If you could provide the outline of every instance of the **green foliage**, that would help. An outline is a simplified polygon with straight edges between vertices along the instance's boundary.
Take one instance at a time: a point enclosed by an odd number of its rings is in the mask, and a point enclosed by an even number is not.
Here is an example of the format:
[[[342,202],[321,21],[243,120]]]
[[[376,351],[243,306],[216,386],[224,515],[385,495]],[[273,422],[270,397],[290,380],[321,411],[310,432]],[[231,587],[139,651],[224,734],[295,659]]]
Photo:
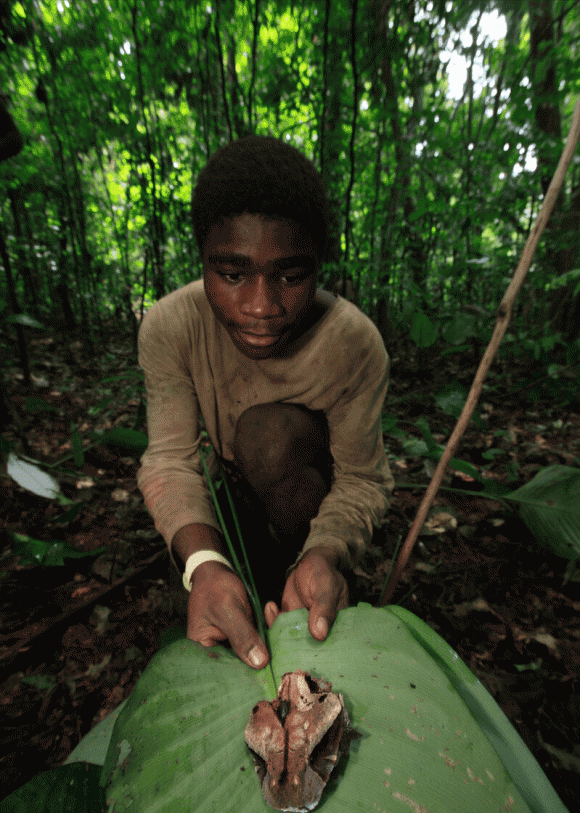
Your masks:
[[[100,434],[95,433],[93,436],[94,441],[99,445],[108,446],[117,449],[126,454],[141,456],[146,450],[148,443],[148,439],[146,434],[138,430],[119,427],[117,427]]]
[[[42,691],[48,691],[53,689],[57,683],[56,677],[52,675],[25,675],[21,678],[21,682],[34,687]]]
[[[580,559],[580,469],[558,465],[553,465],[540,470],[533,479],[506,497],[508,501],[516,505],[522,518],[537,541],[547,549],[559,556],[574,561]]]
[[[457,419],[461,413],[467,397],[467,390],[457,382],[451,382],[435,395],[435,401],[441,410],[446,413]]]
[[[70,440],[73,453],[73,460],[76,467],[80,469],[84,463],[84,454],[81,435],[78,429],[71,423],[71,433]]]
[[[52,404],[48,403],[45,399],[38,397],[28,397],[24,403],[24,411],[30,413],[35,414],[43,412],[58,412],[58,409]]]
[[[353,726],[363,737],[352,745],[349,757],[341,761],[322,798],[320,809],[350,812],[361,806],[394,812],[409,800],[419,809],[489,813],[504,806],[510,796],[515,809],[537,813],[564,813],[563,807],[532,756],[491,697],[441,638],[411,613],[397,607],[376,609],[364,604],[340,612],[326,642],[315,641],[308,632],[306,610],[281,614],[268,634],[276,679],[298,667],[331,681],[334,691],[343,693]],[[117,813],[130,808],[133,812],[230,809],[267,810],[242,734],[254,703],[269,696],[261,673],[251,670],[224,647],[205,648],[184,639],[164,648],[148,665],[116,723],[102,776],[109,802]]]
[[[441,332],[442,336],[447,343],[453,345],[462,345],[471,339],[479,335],[479,332],[476,315],[459,311],[443,324]]]
[[[417,311],[413,317],[411,325],[410,336],[418,348],[424,349],[432,346],[436,340],[438,331],[437,324],[431,320],[423,311]]]
[[[489,314],[498,305],[538,207],[542,179],[556,165],[561,140],[537,127],[533,111],[540,109],[545,92],[541,79],[548,65],[564,88],[549,95],[554,119],[565,128],[580,81],[573,6],[558,17],[558,37],[540,57],[530,60],[530,27],[535,21],[514,3],[499,6],[507,31],[503,39],[491,42],[480,30],[492,6],[483,0],[457,4],[418,2],[412,15],[405,4],[345,3],[297,5],[278,0],[256,4],[194,5],[178,0],[158,4],[144,0],[136,8],[121,2],[63,4],[50,0],[41,4],[14,4],[5,49],[0,52],[0,79],[25,142],[24,150],[0,166],[3,212],[18,298],[28,324],[50,324],[63,316],[63,284],[84,337],[91,336],[104,316],[130,326],[136,313],[167,291],[199,275],[199,260],[188,212],[194,182],[207,157],[221,145],[248,132],[273,133],[299,146],[321,167],[333,207],[333,244],[329,258],[331,286],[346,267],[364,311],[376,318],[387,299],[391,321],[399,325],[406,310],[415,315],[405,328],[420,349],[432,347],[438,332],[450,347],[460,348],[481,335],[481,319],[462,309],[470,304]],[[515,314],[518,327],[545,321],[548,302],[557,303],[548,317],[561,322],[578,294],[577,222],[569,183],[534,265],[526,314]],[[473,81],[465,84],[461,98],[450,95],[448,54],[462,55],[471,66]],[[570,338],[570,322],[553,328]],[[473,45],[466,46],[467,30],[476,34]],[[541,159],[539,174],[532,170],[536,157]]]
[[[428,424],[425,418],[419,418],[415,423],[424,440],[420,440],[398,427],[398,418],[393,415],[384,415],[382,421],[383,431],[401,442],[405,455],[412,457],[421,457],[432,460],[439,461],[445,447],[435,441]],[[475,466],[468,462],[453,457],[449,462],[450,467],[465,474],[482,483],[482,488],[486,489],[489,484]]]
[[[435,394],[435,401],[437,405],[442,411],[451,416],[458,419],[462,411],[468,395],[467,389],[457,381],[451,381]],[[486,427],[476,407],[471,418],[481,431],[486,431]]]
[[[19,556],[20,563],[24,565],[36,564],[46,567],[64,566],[65,558],[72,559],[77,559],[97,556],[106,551],[106,546],[90,551],[83,551],[79,550],[69,543],[57,540],[44,541],[35,539],[23,534],[12,533],[12,554]]]

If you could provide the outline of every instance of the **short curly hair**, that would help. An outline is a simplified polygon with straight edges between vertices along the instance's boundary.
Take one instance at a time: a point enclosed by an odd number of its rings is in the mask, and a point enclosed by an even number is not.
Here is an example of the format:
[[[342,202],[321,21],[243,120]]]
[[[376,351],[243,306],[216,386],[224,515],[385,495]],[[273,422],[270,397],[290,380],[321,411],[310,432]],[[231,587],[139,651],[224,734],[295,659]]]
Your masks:
[[[253,135],[244,137],[221,148],[213,154],[199,176],[192,199],[192,215],[195,235],[201,255],[212,227],[226,217],[232,217],[246,212],[263,215],[268,218],[287,218],[296,221],[311,236],[317,251],[319,261],[323,260],[329,232],[329,207],[327,194],[321,175],[312,163],[296,148],[274,137]]]

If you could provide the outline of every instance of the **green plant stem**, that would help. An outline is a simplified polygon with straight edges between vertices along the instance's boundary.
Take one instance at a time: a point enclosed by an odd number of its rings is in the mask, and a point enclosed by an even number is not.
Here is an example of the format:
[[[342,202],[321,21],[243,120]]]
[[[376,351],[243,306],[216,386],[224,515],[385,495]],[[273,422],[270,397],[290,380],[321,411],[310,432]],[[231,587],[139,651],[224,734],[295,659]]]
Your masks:
[[[251,585],[248,585],[232,542],[226,527],[225,521],[217,499],[216,491],[207,466],[204,453],[200,444],[200,457],[220,526],[236,571],[242,582],[253,608],[259,634],[269,650],[264,613],[256,589],[244,544],[236,511],[226,480],[226,476],[222,469],[223,480],[243,555]],[[268,690],[274,698],[277,694],[277,686],[271,663],[271,651],[270,659],[266,667],[266,681]]]
[[[231,557],[235,568],[240,578],[249,597],[253,605],[255,602],[255,598],[252,593],[251,589],[245,578],[238,558],[227,530],[222,512],[217,499],[215,488],[207,467],[204,454],[200,444],[200,456],[206,479],[212,498],[218,519]]]
[[[459,489],[448,486],[441,486],[438,490],[459,495],[465,497],[470,496],[498,501],[505,505],[504,501],[510,492],[508,490],[505,495],[501,495],[490,493],[483,491],[470,491],[463,489]],[[396,482],[394,490],[403,489],[422,489],[424,490],[428,488],[428,484],[407,482]]]
[[[237,514],[227,479],[226,473],[222,469],[223,482],[231,512],[232,514],[244,561],[245,567],[249,578],[252,591],[254,607],[257,615],[257,619],[258,631],[265,641],[266,634],[265,619],[264,620],[263,610],[255,583],[246,551]]]

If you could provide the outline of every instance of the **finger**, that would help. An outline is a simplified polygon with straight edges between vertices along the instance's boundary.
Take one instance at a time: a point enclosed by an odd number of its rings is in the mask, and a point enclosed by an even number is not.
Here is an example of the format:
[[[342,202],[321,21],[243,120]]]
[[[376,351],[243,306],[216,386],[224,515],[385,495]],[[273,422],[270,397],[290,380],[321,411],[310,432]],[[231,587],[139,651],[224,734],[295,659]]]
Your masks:
[[[255,629],[242,612],[234,620],[232,617],[232,623],[224,627],[224,631],[233,649],[240,659],[254,669],[261,669],[265,667],[269,659],[267,648]]]
[[[307,606],[298,584],[297,577],[297,569],[291,572],[288,578],[283,592],[281,604],[281,612],[287,612],[303,608]]]
[[[278,607],[275,602],[271,601],[265,605],[264,610],[264,614],[267,626],[270,628],[280,613],[280,609]]]
[[[216,627],[206,627],[201,630],[193,630],[187,629],[186,637],[195,642],[199,642],[202,646],[207,647],[215,646],[226,639],[226,636],[221,633]]]
[[[318,614],[314,606],[309,613],[309,629],[312,636],[317,640],[322,641],[326,639],[331,624],[334,619],[328,620],[326,616],[322,614]]]
[[[325,640],[331,627],[335,620],[339,610],[348,607],[348,589],[344,581],[338,590],[334,591],[331,595],[326,594],[320,597],[316,597],[310,609],[309,616],[309,629],[313,637],[320,641]]]

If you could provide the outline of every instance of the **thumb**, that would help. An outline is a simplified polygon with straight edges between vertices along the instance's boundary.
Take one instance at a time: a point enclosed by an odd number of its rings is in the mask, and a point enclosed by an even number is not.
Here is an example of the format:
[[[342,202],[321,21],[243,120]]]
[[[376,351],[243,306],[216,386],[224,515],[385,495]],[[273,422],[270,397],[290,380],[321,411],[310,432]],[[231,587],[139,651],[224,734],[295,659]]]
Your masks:
[[[311,608],[309,614],[309,619],[308,624],[311,635],[316,639],[320,641],[326,640],[330,627],[336,616],[336,612],[327,606],[320,604],[314,604]]]
[[[235,629],[233,629],[228,637],[231,645],[238,657],[251,667],[255,669],[262,669],[267,665],[269,658],[267,648],[255,629],[247,619],[243,618],[239,622]]]

